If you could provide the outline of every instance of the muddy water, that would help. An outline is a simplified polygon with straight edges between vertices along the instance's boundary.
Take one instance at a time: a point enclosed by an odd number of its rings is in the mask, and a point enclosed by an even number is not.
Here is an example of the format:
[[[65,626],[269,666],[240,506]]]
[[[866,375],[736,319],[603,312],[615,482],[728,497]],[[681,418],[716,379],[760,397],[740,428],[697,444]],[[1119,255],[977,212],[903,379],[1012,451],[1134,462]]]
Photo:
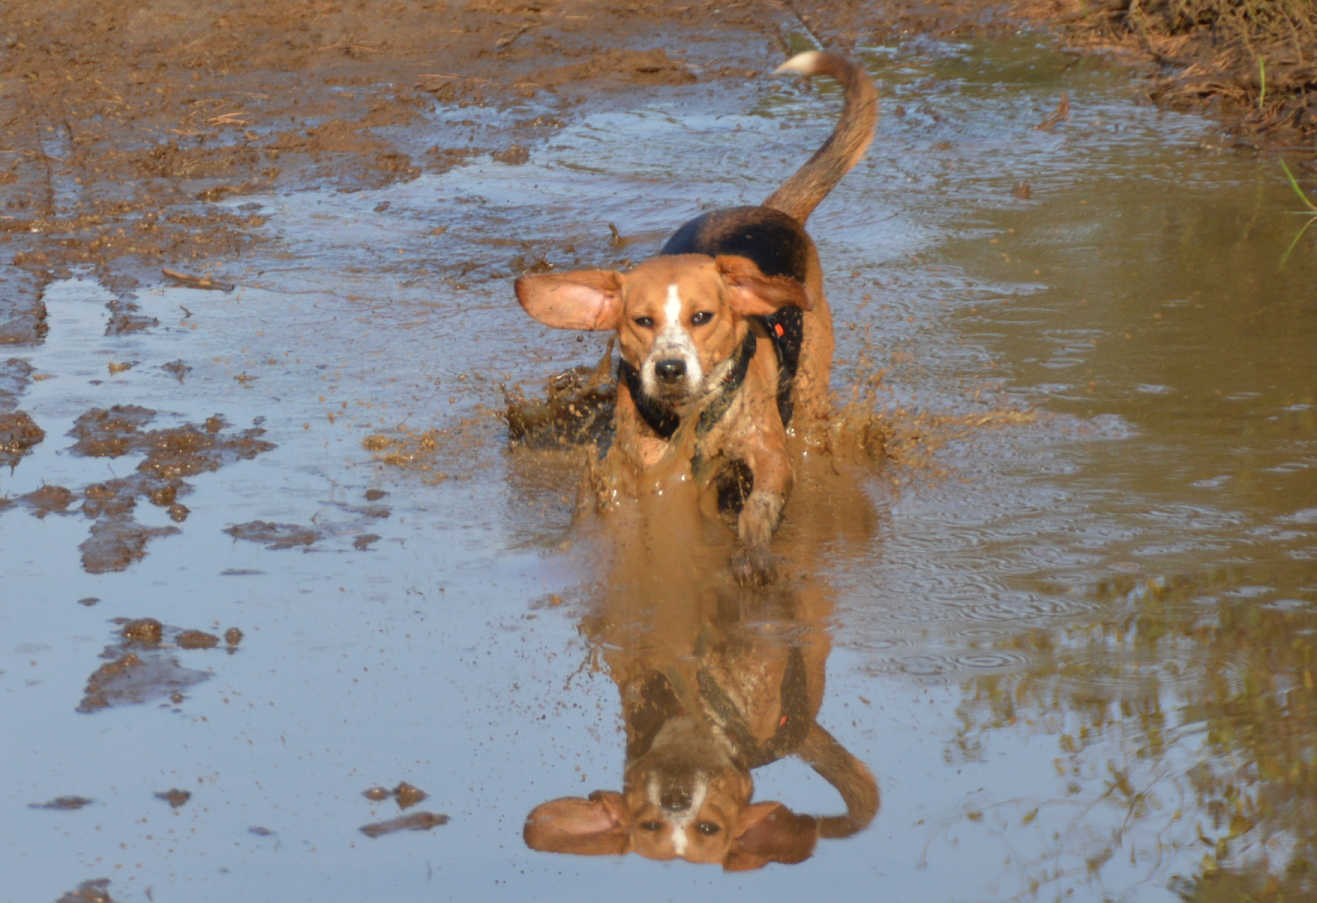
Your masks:
[[[533,265],[609,265],[639,258],[696,209],[763,197],[827,129],[836,95],[763,79],[716,91],[698,84],[610,98],[503,162],[486,158],[382,190],[233,198],[226,207],[266,218],[267,245],[221,267],[234,292],[158,286],[137,299],[154,328],[107,336],[107,293],[89,273],[47,287],[48,335],[2,374],[0,412],[24,410],[45,434],[0,477],[6,782],[3,897],[51,900],[80,887],[118,899],[571,899],[618,890],[660,900],[723,892],[786,900],[833,887],[845,898],[936,899],[1228,899],[1269,886],[1297,899],[1313,891],[1317,492],[1313,491],[1317,249],[1309,236],[1281,263],[1301,220],[1277,167],[1222,147],[1207,123],[1138,106],[1119,73],[1024,42],[972,46],[917,42],[867,53],[886,105],[876,149],[813,218],[839,323],[837,391],[882,380],[859,404],[887,432],[890,461],[807,468],[782,533],[783,581],[769,594],[739,591],[717,578],[673,581],[595,556],[599,543],[569,526],[577,466],[571,453],[505,452],[502,385],[534,391],[548,374],[599,358],[603,340],[543,330],[515,309],[508,280]],[[679,863],[533,852],[521,842],[525,816],[545,801],[621,787],[626,742],[618,687],[637,666],[679,675],[693,663],[749,716],[822,724],[876,778],[883,804],[864,831],[819,842],[806,862],[735,874]],[[790,755],[755,770],[756,797],[820,816],[844,810],[838,790]],[[550,111],[454,111],[452,127],[504,129]],[[744,674],[777,675],[767,694],[746,685]],[[1070,118],[1041,129],[1065,91]]]

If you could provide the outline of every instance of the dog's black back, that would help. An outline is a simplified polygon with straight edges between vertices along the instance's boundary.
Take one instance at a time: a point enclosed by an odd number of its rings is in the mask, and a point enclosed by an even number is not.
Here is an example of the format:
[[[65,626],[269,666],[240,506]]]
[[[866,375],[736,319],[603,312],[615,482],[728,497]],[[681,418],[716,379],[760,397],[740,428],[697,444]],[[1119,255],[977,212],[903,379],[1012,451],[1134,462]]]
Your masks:
[[[804,283],[809,259],[809,241],[801,225],[790,215],[769,207],[743,206],[712,211],[688,221],[669,238],[660,251],[661,255],[697,253],[713,256],[724,254],[743,256],[753,261],[765,276],[785,276]],[[784,307],[772,316],[754,317],[762,333],[771,340],[779,361],[778,408],[784,426],[790,422],[794,406],[792,387],[799,363],[803,334],[802,312],[796,307]],[[720,510],[739,512],[744,495],[750,491],[742,478],[736,476],[730,481],[720,480]]]
[[[679,228],[662,247],[660,254],[667,255],[695,253],[713,256],[725,254],[743,256],[753,261],[765,276],[786,276],[804,282],[808,263],[808,240],[800,224],[790,216],[772,208],[745,206],[712,211],[689,221]]]

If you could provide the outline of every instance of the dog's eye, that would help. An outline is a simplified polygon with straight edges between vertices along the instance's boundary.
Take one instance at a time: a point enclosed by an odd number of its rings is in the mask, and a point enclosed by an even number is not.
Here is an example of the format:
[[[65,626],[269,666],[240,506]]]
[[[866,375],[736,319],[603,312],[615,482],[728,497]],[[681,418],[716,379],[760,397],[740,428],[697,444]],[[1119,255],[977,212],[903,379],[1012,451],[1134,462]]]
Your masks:
[[[721,831],[721,827],[715,823],[707,821],[701,821],[696,824],[697,830],[703,835],[708,836],[712,836],[717,834]]]
[[[659,830],[662,826],[661,822],[654,820],[647,820],[640,823],[639,827],[648,832],[654,832]]]
[[[634,324],[642,328],[653,328],[654,322],[652,318],[648,316],[641,316],[633,318]]]
[[[698,326],[703,325],[709,322],[713,319],[714,314],[709,311],[699,311],[692,315],[690,322],[694,326]]]

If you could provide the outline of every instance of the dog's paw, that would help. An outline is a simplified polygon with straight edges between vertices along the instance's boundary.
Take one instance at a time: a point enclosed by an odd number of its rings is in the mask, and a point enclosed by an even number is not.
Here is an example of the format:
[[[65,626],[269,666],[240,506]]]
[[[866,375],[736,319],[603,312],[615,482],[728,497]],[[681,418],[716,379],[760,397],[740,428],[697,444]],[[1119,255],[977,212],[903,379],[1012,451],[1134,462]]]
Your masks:
[[[767,586],[777,579],[777,571],[775,559],[766,547],[756,546],[744,549],[733,556],[730,563],[731,571],[737,583],[743,586]]]

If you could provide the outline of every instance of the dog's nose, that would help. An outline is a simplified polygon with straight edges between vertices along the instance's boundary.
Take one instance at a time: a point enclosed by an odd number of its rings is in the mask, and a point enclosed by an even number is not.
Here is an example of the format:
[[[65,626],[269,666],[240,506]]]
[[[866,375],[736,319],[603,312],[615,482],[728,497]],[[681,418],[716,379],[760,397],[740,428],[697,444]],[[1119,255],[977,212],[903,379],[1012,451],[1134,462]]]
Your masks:
[[[678,812],[684,811],[690,807],[692,799],[690,791],[684,788],[669,787],[664,789],[660,797],[660,805],[665,811]]]
[[[663,359],[655,363],[655,375],[664,382],[675,382],[683,378],[686,373],[686,363],[680,359]]]

